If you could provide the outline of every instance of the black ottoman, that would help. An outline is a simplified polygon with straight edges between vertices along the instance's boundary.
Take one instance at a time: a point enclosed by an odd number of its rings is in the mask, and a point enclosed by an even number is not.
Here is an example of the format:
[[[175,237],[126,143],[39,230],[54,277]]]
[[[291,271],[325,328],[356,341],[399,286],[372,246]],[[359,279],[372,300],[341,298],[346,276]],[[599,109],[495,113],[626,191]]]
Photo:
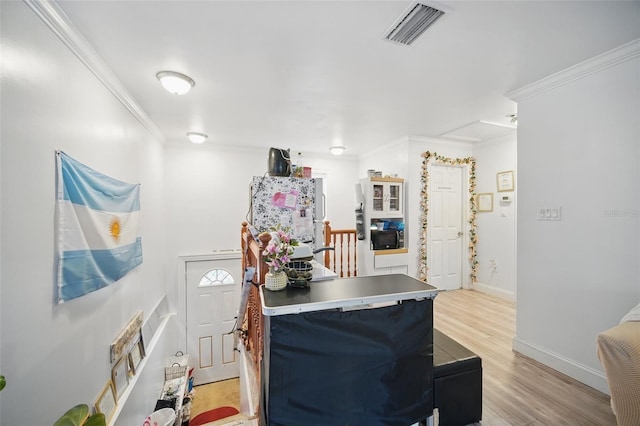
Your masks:
[[[439,412],[439,426],[461,426],[480,421],[482,416],[482,373],[481,358],[440,331],[434,329],[433,341],[434,363],[434,406]]]

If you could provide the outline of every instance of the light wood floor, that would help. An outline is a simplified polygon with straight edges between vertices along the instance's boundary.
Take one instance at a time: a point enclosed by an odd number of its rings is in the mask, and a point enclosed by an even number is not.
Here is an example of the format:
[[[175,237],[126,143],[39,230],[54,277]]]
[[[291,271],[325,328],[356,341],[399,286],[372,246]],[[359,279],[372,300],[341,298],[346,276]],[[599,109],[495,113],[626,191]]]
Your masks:
[[[580,426],[595,425],[600,426],[617,425],[611,409],[608,396],[532,360],[518,355],[510,349],[515,332],[515,308],[513,303],[472,290],[457,290],[439,293],[434,302],[434,323],[435,327],[471,350],[482,358],[483,374],[483,415],[482,426],[541,426]],[[237,380],[198,387],[194,402],[201,402],[198,406],[194,405],[193,416],[200,412],[222,405],[238,406],[239,402],[235,388],[239,386]],[[208,391],[224,398],[213,401],[204,396]],[[224,389],[228,384],[235,390]]]
[[[515,330],[515,308],[512,302],[471,290],[458,290],[439,293],[434,302],[434,327],[468,348],[482,358],[483,374],[483,426],[506,425],[554,425],[596,425],[600,426],[617,425],[611,409],[608,396],[530,359],[516,354],[511,348]]]

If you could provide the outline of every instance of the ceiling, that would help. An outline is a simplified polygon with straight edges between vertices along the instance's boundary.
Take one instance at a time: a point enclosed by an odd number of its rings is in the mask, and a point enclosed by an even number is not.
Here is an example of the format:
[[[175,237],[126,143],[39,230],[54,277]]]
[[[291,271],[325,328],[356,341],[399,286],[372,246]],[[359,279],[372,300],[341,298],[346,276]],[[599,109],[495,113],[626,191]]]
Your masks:
[[[148,116],[153,120],[169,144],[190,144],[184,134],[191,131],[207,133],[209,145],[290,148],[294,151],[327,152],[330,145],[341,144],[347,147],[346,154],[360,154],[405,136],[442,137],[472,141],[485,140],[497,130],[511,132],[509,114],[516,113],[516,107],[504,94],[640,37],[640,1],[461,1],[425,4],[445,7],[447,13],[411,45],[406,46],[383,40],[386,31],[414,2],[405,1],[200,1],[57,1],[60,6]],[[154,76],[160,70],[174,70],[188,75],[197,82],[191,92],[180,97],[164,91]]]

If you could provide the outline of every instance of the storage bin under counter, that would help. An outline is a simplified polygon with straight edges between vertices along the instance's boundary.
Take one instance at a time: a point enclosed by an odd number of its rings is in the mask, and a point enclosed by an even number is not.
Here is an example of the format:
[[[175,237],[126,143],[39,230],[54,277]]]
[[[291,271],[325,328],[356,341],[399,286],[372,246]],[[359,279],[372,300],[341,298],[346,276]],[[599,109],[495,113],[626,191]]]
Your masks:
[[[262,379],[261,418],[266,425],[299,424],[413,424],[429,417],[433,410],[433,299],[439,291],[434,287],[403,274],[340,279],[322,282],[311,282],[309,288],[300,289],[290,288],[276,292],[260,288],[264,323],[264,352],[261,370]]]

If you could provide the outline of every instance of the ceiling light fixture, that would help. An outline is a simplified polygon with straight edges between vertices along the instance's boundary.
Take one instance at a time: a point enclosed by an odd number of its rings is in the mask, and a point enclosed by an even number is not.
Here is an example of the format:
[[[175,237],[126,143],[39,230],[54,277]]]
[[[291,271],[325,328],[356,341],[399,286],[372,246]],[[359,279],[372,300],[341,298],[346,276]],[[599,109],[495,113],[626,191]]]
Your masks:
[[[195,84],[194,80],[187,76],[183,74],[177,72],[171,71],[161,71],[156,74],[156,76],[161,83],[165,89],[171,93],[180,95],[188,93]]]
[[[340,155],[344,152],[346,148],[344,146],[338,145],[334,145],[329,148],[331,153],[336,156]]]
[[[186,133],[186,134],[190,141],[195,144],[202,144],[208,137],[209,136],[203,133],[194,132],[190,132]]]

